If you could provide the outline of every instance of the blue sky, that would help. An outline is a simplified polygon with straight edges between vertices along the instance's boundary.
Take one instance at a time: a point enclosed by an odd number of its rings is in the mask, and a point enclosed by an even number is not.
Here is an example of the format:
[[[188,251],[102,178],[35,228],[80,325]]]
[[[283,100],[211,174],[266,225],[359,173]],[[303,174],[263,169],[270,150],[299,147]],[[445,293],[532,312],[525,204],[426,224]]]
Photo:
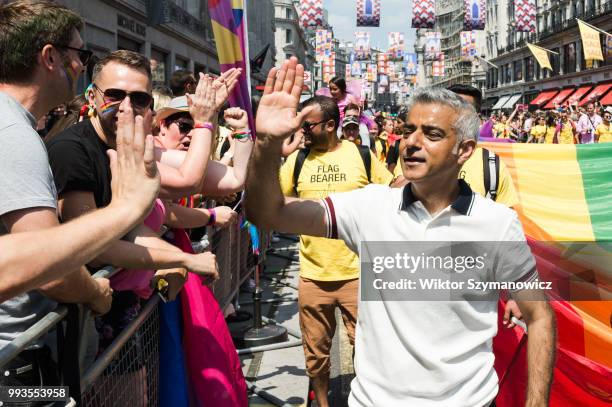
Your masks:
[[[380,48],[386,49],[388,45],[387,33],[391,31],[398,31],[404,33],[407,50],[413,50],[413,46],[416,36],[416,30],[411,28],[412,12],[412,0],[381,0],[381,16],[380,27],[356,27],[356,0],[323,0],[324,8],[328,11],[329,21],[333,27],[335,37],[345,41],[353,41],[355,31],[370,31],[371,45]]]

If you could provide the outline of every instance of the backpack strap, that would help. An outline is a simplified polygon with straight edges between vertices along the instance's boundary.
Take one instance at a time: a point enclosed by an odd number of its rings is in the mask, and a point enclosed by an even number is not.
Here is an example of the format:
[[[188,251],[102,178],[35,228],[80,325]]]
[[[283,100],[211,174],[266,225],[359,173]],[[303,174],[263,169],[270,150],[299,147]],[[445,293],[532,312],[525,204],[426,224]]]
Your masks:
[[[488,150],[483,148],[483,177],[484,181],[485,197],[489,198],[495,201],[497,197],[498,188],[499,184],[499,169],[500,165],[499,160],[499,156],[493,153]]]
[[[356,146],[358,149],[364,165],[367,177],[369,183],[371,183],[371,153],[369,147],[361,145]]]
[[[295,196],[299,197],[297,189],[297,185],[300,173],[304,164],[305,160],[310,152],[310,148],[304,148],[299,150],[296,159],[293,174],[293,188]]]

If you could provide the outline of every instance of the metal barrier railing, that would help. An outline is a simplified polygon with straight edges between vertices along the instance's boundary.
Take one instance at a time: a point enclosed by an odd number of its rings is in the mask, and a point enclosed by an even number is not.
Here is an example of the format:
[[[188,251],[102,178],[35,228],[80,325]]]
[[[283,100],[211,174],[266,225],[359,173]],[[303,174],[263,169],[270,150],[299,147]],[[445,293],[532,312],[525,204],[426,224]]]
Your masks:
[[[60,376],[72,378],[71,383],[61,383],[70,387],[71,402],[66,405],[101,406],[158,406],[159,368],[159,297],[155,295],[148,300],[138,315],[95,360],[91,366],[78,368],[60,363]],[[252,274],[256,264],[264,261],[265,252],[269,244],[268,233],[259,232],[261,256],[253,256],[249,233],[247,229],[235,225],[223,230],[208,230],[206,237],[210,244],[203,250],[210,250],[217,255],[220,277],[211,287],[220,306],[225,312],[239,292],[241,286]],[[74,353],[74,349],[63,349],[64,343],[72,343],[68,339],[76,340],[81,356],[85,340],[82,327],[92,319],[91,313],[80,306],[60,304],[56,309],[48,314],[10,343],[0,349],[0,369],[36,341],[55,328],[68,332],[77,332],[78,338],[68,338],[58,345],[58,355]],[[97,278],[110,278],[117,270],[108,266],[93,275]],[[76,312],[79,327],[70,331],[66,326],[72,312]],[[196,242],[195,246],[203,247],[202,242]]]

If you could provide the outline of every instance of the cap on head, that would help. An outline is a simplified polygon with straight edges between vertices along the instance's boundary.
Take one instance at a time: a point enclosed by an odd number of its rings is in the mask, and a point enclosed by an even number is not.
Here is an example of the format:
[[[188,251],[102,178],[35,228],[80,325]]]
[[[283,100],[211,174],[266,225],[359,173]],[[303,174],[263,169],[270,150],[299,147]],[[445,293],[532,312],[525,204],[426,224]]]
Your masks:
[[[155,121],[159,123],[166,118],[176,113],[189,112],[189,108],[187,104],[187,100],[186,96],[180,96],[172,99],[167,107],[165,107],[156,112]]]
[[[359,121],[357,117],[353,116],[346,116],[343,121],[342,126],[343,129],[350,125],[354,125],[359,126]]]

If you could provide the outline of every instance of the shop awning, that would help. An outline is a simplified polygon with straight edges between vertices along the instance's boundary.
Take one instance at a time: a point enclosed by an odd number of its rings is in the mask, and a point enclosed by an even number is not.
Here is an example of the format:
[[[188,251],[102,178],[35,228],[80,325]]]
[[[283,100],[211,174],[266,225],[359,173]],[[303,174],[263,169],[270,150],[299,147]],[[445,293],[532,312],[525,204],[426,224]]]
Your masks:
[[[567,100],[568,104],[572,105],[579,101],[592,87],[591,85],[586,85],[588,86],[583,86],[577,89],[575,93],[570,96]]]
[[[564,89],[562,90],[552,99],[544,106],[544,109],[552,109],[557,105],[561,105],[575,90],[574,88],[570,88],[568,89]]]
[[[522,94],[515,94],[511,96],[505,104],[504,103],[503,109],[513,109],[515,105],[518,101],[521,98]]]
[[[492,110],[497,110],[501,109],[510,98],[512,96],[508,95],[505,95],[507,96],[502,96],[492,108]]]
[[[558,91],[556,90],[547,90],[542,92],[529,104],[539,106],[547,102],[551,99],[556,95]]]
[[[607,106],[612,105],[612,91],[610,91],[610,92],[600,100],[600,103],[605,106]]]
[[[494,106],[498,99],[497,97],[489,97],[491,98],[487,98],[482,104],[481,109],[485,110],[489,110]]]
[[[583,98],[579,105],[580,106],[586,105],[587,103],[596,101],[596,100],[602,96],[612,87],[612,83],[607,83],[609,84],[604,84],[596,86],[587,96]]]

